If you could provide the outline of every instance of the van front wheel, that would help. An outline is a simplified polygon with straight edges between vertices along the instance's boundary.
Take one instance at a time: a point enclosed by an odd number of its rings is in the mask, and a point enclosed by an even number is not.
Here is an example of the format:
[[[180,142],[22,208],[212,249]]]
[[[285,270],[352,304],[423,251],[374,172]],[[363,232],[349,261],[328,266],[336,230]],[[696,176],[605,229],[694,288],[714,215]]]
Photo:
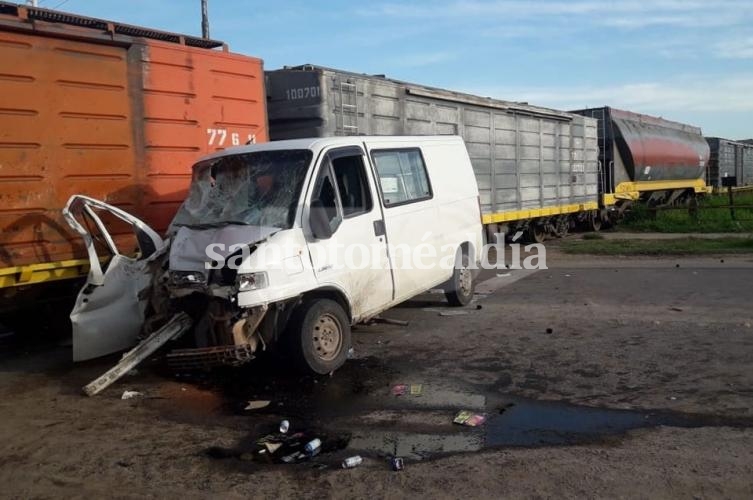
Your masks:
[[[345,312],[340,304],[332,300],[323,298],[306,301],[301,304],[290,327],[289,333],[293,351],[299,366],[302,370],[320,374],[330,373],[341,367],[346,361],[348,351],[351,345],[351,334],[350,323]]]
[[[473,297],[475,282],[472,270],[470,266],[470,258],[464,251],[456,261],[452,277],[445,287],[445,295],[448,302],[451,306],[459,307],[469,304]]]

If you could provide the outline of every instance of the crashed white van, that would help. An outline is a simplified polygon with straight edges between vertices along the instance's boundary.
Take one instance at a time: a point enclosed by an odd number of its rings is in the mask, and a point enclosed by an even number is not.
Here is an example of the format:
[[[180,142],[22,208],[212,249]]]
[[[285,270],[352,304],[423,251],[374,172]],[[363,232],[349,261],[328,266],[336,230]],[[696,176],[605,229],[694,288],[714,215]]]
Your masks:
[[[91,261],[91,272],[71,315],[74,332],[74,359],[83,360],[128,348],[141,336],[152,347],[183,335],[179,347],[168,354],[169,362],[182,367],[204,367],[219,364],[237,365],[253,358],[256,351],[281,342],[303,368],[320,374],[332,372],[344,363],[351,343],[350,327],[431,288],[443,287],[451,305],[466,305],[473,296],[474,268],[482,249],[482,226],[476,181],[464,143],[460,137],[351,137],[290,140],[232,148],[204,158],[195,165],[189,195],[176,215],[164,240],[139,220],[114,207],[84,196],[73,196],[63,212],[70,225],[84,237]],[[134,259],[121,252],[104,219],[116,217],[134,230],[141,251]],[[112,254],[104,271],[101,262],[105,262],[98,241]]]

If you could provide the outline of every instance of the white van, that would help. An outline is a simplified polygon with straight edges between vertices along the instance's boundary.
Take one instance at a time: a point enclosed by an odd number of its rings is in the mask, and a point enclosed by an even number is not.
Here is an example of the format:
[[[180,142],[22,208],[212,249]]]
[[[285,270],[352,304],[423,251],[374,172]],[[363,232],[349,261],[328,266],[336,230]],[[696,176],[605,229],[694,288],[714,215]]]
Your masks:
[[[374,318],[383,311],[429,289],[443,287],[451,305],[465,305],[473,298],[474,268],[482,250],[482,223],[475,178],[463,140],[456,136],[416,137],[351,137],[290,140],[232,148],[204,158],[194,166],[190,193],[175,217],[164,241],[140,220],[112,206],[84,196],[73,196],[64,210],[67,221],[85,238],[92,269],[71,315],[74,332],[74,360],[89,359],[130,347],[140,334],[148,334],[180,311],[188,314],[194,335],[189,344],[168,354],[169,362],[182,367],[240,364],[254,357],[255,352],[283,340],[301,367],[320,374],[332,372],[345,362],[351,341],[351,325]],[[126,222],[135,231],[141,251],[136,259],[119,252],[116,238],[106,231],[102,211]],[[105,271],[95,242],[103,240],[112,256]],[[100,237],[94,238],[89,228],[95,228]]]

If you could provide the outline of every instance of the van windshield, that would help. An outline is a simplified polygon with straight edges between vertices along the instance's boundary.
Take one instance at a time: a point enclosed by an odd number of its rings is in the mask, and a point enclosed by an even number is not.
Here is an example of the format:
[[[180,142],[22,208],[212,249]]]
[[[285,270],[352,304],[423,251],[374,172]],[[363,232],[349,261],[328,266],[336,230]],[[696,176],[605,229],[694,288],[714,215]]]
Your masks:
[[[284,229],[292,227],[305,175],[312,158],[311,150],[276,150],[230,155],[202,162],[194,166],[192,183],[187,197],[172,222],[172,226],[208,227],[232,224],[268,226]]]

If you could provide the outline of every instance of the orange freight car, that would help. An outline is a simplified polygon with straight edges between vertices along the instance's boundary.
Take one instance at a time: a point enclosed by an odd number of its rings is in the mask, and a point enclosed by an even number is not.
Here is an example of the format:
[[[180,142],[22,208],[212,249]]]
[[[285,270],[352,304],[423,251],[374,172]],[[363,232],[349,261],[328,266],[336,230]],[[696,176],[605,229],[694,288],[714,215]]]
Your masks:
[[[0,288],[15,287],[81,275],[86,272],[86,254],[77,235],[73,234],[61,218],[61,209],[71,194],[82,193],[119,206],[139,216],[160,231],[165,229],[187,191],[192,163],[201,155],[233,145],[268,140],[262,60],[231,53],[223,43],[52,11],[0,2]]]

